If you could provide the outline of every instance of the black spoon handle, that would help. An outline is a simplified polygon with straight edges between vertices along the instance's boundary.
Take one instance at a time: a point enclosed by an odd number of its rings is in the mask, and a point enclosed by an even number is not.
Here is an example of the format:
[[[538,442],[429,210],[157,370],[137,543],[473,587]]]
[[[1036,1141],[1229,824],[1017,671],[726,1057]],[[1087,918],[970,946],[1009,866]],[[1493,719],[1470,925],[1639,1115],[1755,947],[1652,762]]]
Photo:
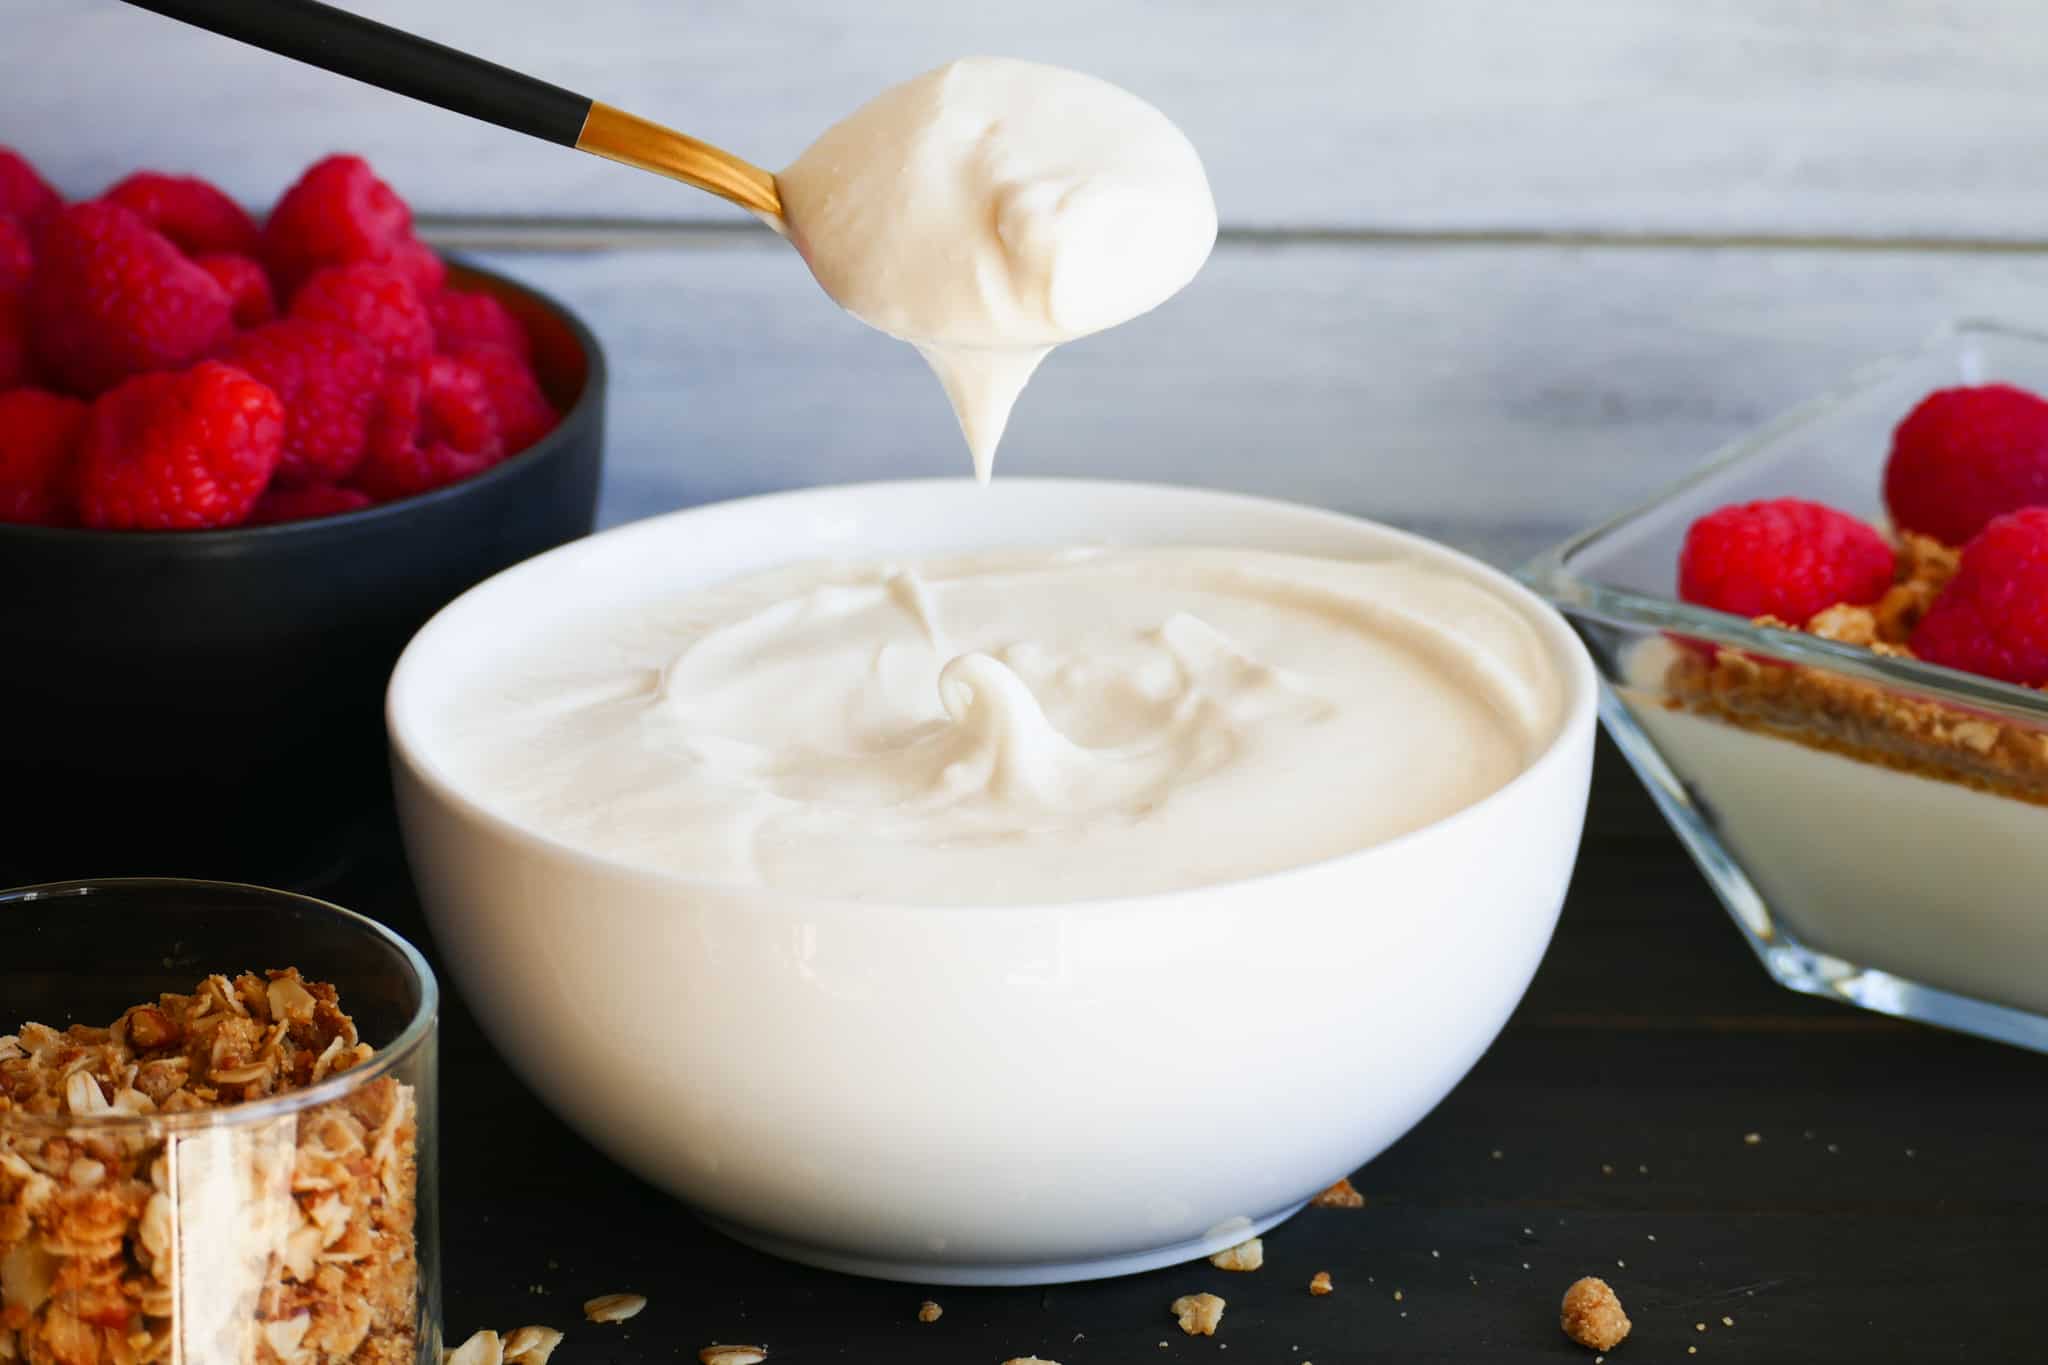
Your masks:
[[[591,99],[477,57],[314,0],[128,0],[131,4],[311,65],[518,132],[575,148],[593,103]]]
[[[782,210],[773,175],[720,149],[643,118],[468,54],[313,0],[127,0],[131,4],[281,55],[499,126],[660,174],[717,194],[777,222]]]

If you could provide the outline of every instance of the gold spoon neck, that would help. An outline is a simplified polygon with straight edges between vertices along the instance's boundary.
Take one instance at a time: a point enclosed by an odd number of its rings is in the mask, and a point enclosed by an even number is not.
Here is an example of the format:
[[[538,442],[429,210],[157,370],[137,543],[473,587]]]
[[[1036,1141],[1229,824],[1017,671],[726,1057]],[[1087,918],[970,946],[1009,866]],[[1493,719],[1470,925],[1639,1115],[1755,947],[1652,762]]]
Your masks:
[[[773,225],[780,222],[782,210],[774,175],[721,149],[641,117],[600,102],[593,102],[575,146],[580,150],[686,183],[724,198],[767,218]]]

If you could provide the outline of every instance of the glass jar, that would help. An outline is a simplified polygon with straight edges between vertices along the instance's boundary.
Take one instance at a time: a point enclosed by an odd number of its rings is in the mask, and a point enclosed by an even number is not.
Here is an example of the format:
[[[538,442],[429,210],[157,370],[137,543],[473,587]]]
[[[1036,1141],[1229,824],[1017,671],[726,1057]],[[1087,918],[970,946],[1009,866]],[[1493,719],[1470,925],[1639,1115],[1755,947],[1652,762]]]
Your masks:
[[[437,1365],[441,1351],[435,1138],[437,982],[419,952],[379,924],[317,899],[250,886],[169,879],[112,879],[0,891],[0,1361],[58,1365],[340,1365]]]

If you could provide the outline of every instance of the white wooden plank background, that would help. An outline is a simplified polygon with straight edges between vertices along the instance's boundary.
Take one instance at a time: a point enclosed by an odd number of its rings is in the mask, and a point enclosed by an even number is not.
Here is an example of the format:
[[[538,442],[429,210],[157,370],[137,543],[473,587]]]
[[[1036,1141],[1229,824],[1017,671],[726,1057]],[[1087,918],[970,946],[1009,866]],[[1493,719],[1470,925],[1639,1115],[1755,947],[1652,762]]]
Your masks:
[[[1225,246],[1187,292],[1148,317],[1055,353],[1024,395],[999,458],[997,475],[1091,474],[1203,484],[1318,503],[1414,525],[1505,562],[1646,495],[1723,442],[1889,351],[1910,347],[1950,315],[2048,316],[2048,263],[2003,253],[1293,244]],[[503,253],[482,259],[552,292],[590,319],[611,356],[613,437],[604,507],[608,521],[729,495],[828,481],[967,472],[967,456],[936,383],[912,351],[836,312],[788,249],[760,234],[656,251],[589,254]]]
[[[1085,472],[1210,484],[1317,502],[1416,525],[1505,562],[1656,487],[1725,439],[1958,314],[2048,323],[2048,0],[1271,0],[1263,5],[1056,0],[1006,7],[909,0],[672,3],[668,0],[346,0],[354,8],[487,53],[780,165],[824,125],[884,84],[961,52],[1006,52],[1089,68],[1151,96],[1188,128],[1207,158],[1230,233],[1203,277],[1159,314],[1055,356],[1025,395],[998,474]],[[563,241],[565,223],[646,219],[658,232],[571,231],[599,252],[494,252],[491,262],[555,291],[589,317],[609,347],[614,372],[607,521],[715,497],[828,480],[964,471],[965,457],[936,387],[912,353],[834,312],[787,250],[702,196],[227,44],[110,0],[9,0],[0,35],[0,138],[32,153],[71,194],[88,194],[137,164],[199,171],[262,203],[315,154],[344,146],[368,153],[453,243]],[[505,219],[492,236],[450,219]]]
[[[1206,156],[1229,225],[1403,230],[1539,229],[2040,239],[2048,236],[2048,182],[2039,160],[2048,125],[2048,6],[2037,0],[1273,0],[1255,4],[1064,0],[1002,6],[907,0],[676,3],[672,0],[348,0],[348,4],[721,142],[772,167],[785,163],[822,127],[883,86],[950,57],[981,50],[1051,60],[1094,71],[1148,95],[1184,124]],[[718,218],[724,208],[708,198],[237,47],[110,0],[8,0],[0,38],[0,138],[31,150],[72,193],[92,192],[138,162],[208,172],[251,201],[265,201],[312,155],[340,146],[365,151],[423,208],[462,213]]]

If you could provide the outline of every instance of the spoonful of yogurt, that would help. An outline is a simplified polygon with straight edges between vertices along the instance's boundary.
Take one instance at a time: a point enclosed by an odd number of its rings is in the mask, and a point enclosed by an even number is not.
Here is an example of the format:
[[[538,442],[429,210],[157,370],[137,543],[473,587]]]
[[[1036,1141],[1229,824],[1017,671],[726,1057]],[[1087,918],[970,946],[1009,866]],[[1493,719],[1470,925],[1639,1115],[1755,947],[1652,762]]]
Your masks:
[[[830,298],[867,324],[915,345],[937,374],[958,416],[981,481],[991,476],[995,451],[1021,390],[1052,347],[1131,319],[1159,305],[1186,285],[1207,258],[1216,236],[1216,208],[1201,162],[1186,136],[1156,108],[1115,85],[1071,70],[1013,59],[961,59],[886,91],[828,130],[776,179],[787,233]]]
[[[983,482],[1018,394],[1051,347],[1130,319],[1160,304],[1191,280],[1213,247],[1217,213],[1199,158],[1185,136],[1157,109],[1110,83],[1061,68],[1009,59],[962,59],[888,90],[827,131],[778,178],[725,150],[637,115],[317,0],[130,0],[131,4],[385,89],[695,186],[747,208],[794,242],[828,295],[861,320],[917,346],[945,385]]]

